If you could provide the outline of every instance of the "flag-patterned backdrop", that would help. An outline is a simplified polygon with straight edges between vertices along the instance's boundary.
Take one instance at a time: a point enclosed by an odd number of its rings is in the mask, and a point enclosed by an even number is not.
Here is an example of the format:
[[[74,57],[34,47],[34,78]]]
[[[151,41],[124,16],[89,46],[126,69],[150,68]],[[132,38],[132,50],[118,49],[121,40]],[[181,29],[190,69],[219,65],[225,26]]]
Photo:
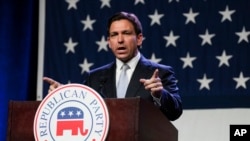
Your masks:
[[[141,53],[147,58],[155,62],[172,66],[175,71],[181,96],[183,100],[184,108],[215,108],[238,107],[250,107],[250,67],[249,63],[250,57],[250,1],[246,0],[46,0],[45,16],[44,59],[43,76],[48,76],[62,83],[82,83],[85,74],[92,69],[96,68],[113,61],[114,57],[108,47],[106,37],[106,27],[107,19],[113,14],[120,11],[134,12],[142,22],[144,38]],[[47,95],[48,84],[43,83],[43,96]]]

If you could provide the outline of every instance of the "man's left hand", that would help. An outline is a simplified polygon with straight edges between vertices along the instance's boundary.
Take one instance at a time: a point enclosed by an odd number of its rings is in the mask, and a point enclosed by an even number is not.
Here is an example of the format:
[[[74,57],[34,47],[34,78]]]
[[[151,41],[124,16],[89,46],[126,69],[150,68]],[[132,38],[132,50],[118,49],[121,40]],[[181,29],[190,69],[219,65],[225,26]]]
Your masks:
[[[157,98],[160,98],[162,93],[163,87],[161,80],[158,75],[159,74],[159,70],[157,69],[156,69],[153,74],[151,78],[149,79],[143,79],[145,78],[140,79],[140,82],[144,84],[145,89],[150,91],[153,96]]]

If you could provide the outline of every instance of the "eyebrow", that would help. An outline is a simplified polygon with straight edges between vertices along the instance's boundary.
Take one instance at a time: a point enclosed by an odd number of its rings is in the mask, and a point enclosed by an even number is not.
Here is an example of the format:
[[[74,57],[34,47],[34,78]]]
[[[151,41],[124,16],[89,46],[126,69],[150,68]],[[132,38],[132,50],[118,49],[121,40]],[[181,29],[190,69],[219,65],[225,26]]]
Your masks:
[[[126,29],[124,30],[122,30],[121,33],[129,32],[130,33],[136,33],[132,30]],[[112,34],[117,33],[121,31],[119,31],[113,31],[109,33],[111,34],[114,33]]]

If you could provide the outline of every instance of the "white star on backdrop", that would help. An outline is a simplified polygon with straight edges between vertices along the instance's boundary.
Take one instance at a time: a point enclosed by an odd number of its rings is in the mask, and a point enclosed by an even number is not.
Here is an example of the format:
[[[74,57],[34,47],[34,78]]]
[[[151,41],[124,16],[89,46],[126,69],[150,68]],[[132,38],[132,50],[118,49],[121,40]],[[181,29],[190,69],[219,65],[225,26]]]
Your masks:
[[[170,0],[168,2],[170,3],[175,0]],[[179,2],[179,0],[176,0],[176,2]]]
[[[175,48],[176,46],[176,42],[175,44],[176,40],[180,37],[178,35],[174,36],[173,32],[171,29],[169,36],[165,36],[163,37],[166,41],[167,39],[166,47],[167,47],[172,44]]]
[[[223,16],[221,22],[225,22],[223,21],[228,20],[231,22],[232,21],[231,16],[234,12],[235,14],[235,10],[229,10],[228,6],[227,4],[225,11],[219,11],[219,13]]]
[[[160,19],[165,15],[163,14],[159,14],[157,8],[154,13],[154,14],[149,15],[149,18],[151,18],[151,25],[150,23],[151,26],[155,24],[161,25]]]
[[[156,58],[155,54],[153,52],[150,60],[153,62],[158,63],[163,59],[159,58]]]
[[[242,87],[246,89],[247,87],[246,88],[246,83],[250,78],[250,77],[245,77],[243,76],[243,72],[240,72],[240,74],[238,78],[236,77],[233,78],[233,81],[234,79],[237,83],[236,88],[237,89],[240,87]]]
[[[82,68],[81,73],[82,74],[85,72],[89,72],[90,71],[90,67],[94,65],[93,63],[88,63],[87,59],[85,58],[83,63],[78,65]]]
[[[79,2],[79,0],[64,0],[69,4],[67,9],[70,10],[71,8],[76,9],[77,9],[77,5],[76,7],[77,2]]]
[[[228,60],[229,62],[229,58],[230,59],[234,56],[230,55],[226,55],[226,51],[224,49],[223,52],[221,56],[216,56],[216,58],[220,61],[219,66],[220,68],[224,63],[226,66],[230,66]]]
[[[65,54],[69,53],[70,52],[75,53],[75,46],[79,45],[78,44],[78,42],[73,42],[71,36],[66,44],[65,42],[64,45],[66,46],[66,50]]]
[[[103,50],[108,51],[108,46],[107,48],[108,43],[105,39],[105,36],[102,36],[101,41],[95,41],[97,42],[95,43],[99,45],[98,50],[99,53],[102,49]]]
[[[199,34],[199,37],[202,38],[202,45],[201,43],[202,46],[206,44],[207,43],[210,45],[212,45],[211,38],[212,38],[216,35],[214,34],[209,34],[209,32],[207,28],[205,34]]]
[[[185,24],[188,24],[190,22],[196,23],[195,18],[195,17],[199,15],[198,11],[197,13],[193,13],[193,11],[191,7],[189,10],[189,13],[184,13],[182,14],[186,17],[186,21]]]
[[[209,82],[210,83],[214,80],[212,79],[208,79],[206,75],[207,74],[204,74],[202,79],[197,79],[197,81],[201,84],[199,89],[201,90],[201,89],[205,88],[209,90],[210,90]]]
[[[81,23],[84,24],[83,32],[84,31],[88,29],[90,29],[92,32],[93,28],[92,24],[96,22],[97,21],[93,19],[92,21],[89,14],[88,16],[87,14],[86,20],[82,20]]]
[[[144,42],[145,39],[146,41],[146,37],[144,35],[142,41]],[[140,49],[142,49],[142,45],[141,44]]]
[[[224,2],[217,5],[213,2],[202,0],[197,3],[181,0],[152,1],[144,0],[117,1],[113,0],[90,0],[89,2],[84,0],[62,0],[61,3],[55,3],[48,1],[45,10],[56,10],[54,14],[46,15],[46,31],[51,31],[46,33],[46,51],[51,51],[51,53],[58,53],[59,55],[53,56],[59,65],[56,65],[56,69],[46,67],[46,73],[53,77],[61,76],[62,83],[81,83],[84,79],[86,73],[111,61],[113,57],[110,57],[110,50],[106,33],[107,31],[100,28],[104,26],[104,17],[108,21],[109,14],[119,9],[135,12],[140,19],[143,25],[143,36],[143,42],[140,50],[151,62],[171,65],[177,69],[176,76],[181,81],[178,85],[183,88],[183,91],[192,89],[192,94],[198,97],[201,95],[206,97],[220,95],[224,96],[247,95],[250,89],[250,67],[247,62],[250,56],[249,48],[250,42],[250,28],[246,5],[239,7],[245,2]],[[64,20],[60,23],[67,23],[57,27],[55,20]],[[47,58],[46,63],[49,63],[50,56],[44,56]],[[72,61],[60,62],[63,58]],[[61,72],[55,71],[59,69],[66,70]],[[57,13],[57,19],[52,17]],[[47,7],[52,4],[57,6]],[[62,63],[66,65],[60,65]]]
[[[135,0],[134,6],[135,5],[137,5],[139,3],[145,4],[144,0]]]
[[[238,44],[243,41],[246,41],[248,44],[248,36],[250,35],[250,31],[246,31],[244,26],[241,32],[236,32],[235,34],[239,36]]]
[[[197,57],[190,57],[190,55],[188,51],[186,57],[181,57],[180,59],[184,62],[183,67],[184,68],[186,68],[188,66],[191,68],[193,68],[193,66],[192,62],[197,59],[195,58]]]
[[[99,0],[102,2],[101,7],[102,9],[105,5],[106,6],[110,8],[111,6],[110,5],[110,1],[112,0]]]

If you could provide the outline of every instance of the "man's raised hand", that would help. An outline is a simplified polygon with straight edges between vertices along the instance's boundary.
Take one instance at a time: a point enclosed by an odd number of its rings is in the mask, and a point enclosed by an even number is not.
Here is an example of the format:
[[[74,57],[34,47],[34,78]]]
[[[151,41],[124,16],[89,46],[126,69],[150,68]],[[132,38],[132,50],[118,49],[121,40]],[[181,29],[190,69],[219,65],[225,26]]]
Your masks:
[[[62,85],[63,84],[61,84],[58,82],[48,77],[43,77],[43,80],[46,82],[50,84],[50,86],[48,92],[49,93],[55,89]]]
[[[163,89],[162,83],[160,78],[159,77],[159,71],[160,70],[156,69],[150,79],[143,79],[145,78],[140,79],[140,82],[144,84],[145,89],[150,91],[152,95],[159,98],[160,96],[161,98],[161,93]]]

